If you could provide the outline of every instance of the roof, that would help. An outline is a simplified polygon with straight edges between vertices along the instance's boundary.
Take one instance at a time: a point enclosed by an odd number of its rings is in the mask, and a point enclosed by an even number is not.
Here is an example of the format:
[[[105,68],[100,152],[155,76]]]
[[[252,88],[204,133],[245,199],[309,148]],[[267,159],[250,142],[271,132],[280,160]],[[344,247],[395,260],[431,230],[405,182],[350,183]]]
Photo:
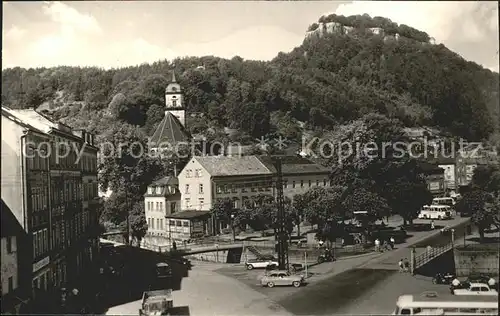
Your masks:
[[[163,177],[163,178],[153,181],[151,185],[154,186],[163,186],[169,184],[178,184],[178,180],[176,177],[168,176]]]
[[[255,156],[230,157],[228,156],[206,156],[204,157],[194,157],[207,171],[212,176],[231,176],[254,175],[270,175],[273,173]]]
[[[19,222],[15,216],[12,211],[2,198],[1,207],[1,237],[13,236],[17,236],[24,233],[23,229]]]
[[[43,131],[30,124],[16,115],[16,113],[12,110],[8,108],[4,107],[2,107],[2,116],[3,116],[15,122],[24,128],[40,133],[44,133]]]
[[[282,166],[282,172],[284,175],[291,174],[299,174],[322,173],[329,173],[330,169],[314,162],[306,158],[298,156],[281,156]],[[258,159],[270,170],[274,173],[278,172],[277,171],[274,164],[272,156],[259,156]]]
[[[192,219],[208,215],[211,212],[209,211],[204,211],[190,210],[186,210],[188,211],[184,211],[177,213],[175,213],[167,215],[166,214],[166,218],[177,219]]]
[[[182,124],[174,115],[169,112],[167,112],[165,116],[158,126],[149,141],[154,145],[166,147],[173,146],[181,142],[188,142],[192,138],[190,134],[186,130]]]

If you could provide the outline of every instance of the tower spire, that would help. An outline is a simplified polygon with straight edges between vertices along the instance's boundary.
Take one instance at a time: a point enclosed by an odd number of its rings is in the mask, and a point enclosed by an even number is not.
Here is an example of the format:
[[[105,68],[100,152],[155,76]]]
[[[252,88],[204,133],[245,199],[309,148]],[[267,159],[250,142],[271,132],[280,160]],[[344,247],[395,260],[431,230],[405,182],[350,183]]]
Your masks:
[[[176,69],[172,70],[172,78],[171,82],[174,83],[176,82],[175,70]]]

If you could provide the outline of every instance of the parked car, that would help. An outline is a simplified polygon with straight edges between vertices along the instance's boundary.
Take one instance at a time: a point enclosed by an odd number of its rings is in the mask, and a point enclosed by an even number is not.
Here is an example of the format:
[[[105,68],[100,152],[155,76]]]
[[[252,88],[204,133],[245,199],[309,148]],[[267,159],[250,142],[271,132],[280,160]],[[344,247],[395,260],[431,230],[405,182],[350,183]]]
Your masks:
[[[456,278],[455,274],[449,273],[437,273],[434,277],[432,281],[435,284],[451,284],[452,281]]]
[[[299,275],[292,274],[287,271],[276,270],[262,277],[261,282],[261,286],[266,286],[271,288],[275,286],[290,286],[299,287],[304,284],[304,280],[303,276]]]
[[[455,295],[472,295],[491,296],[498,296],[498,292],[495,290],[490,288],[487,284],[481,283],[470,283],[468,287],[463,289],[455,289],[451,292]]]
[[[267,266],[277,266],[279,265],[277,261],[271,260],[255,259],[251,259],[253,260],[248,260],[245,264],[247,270],[258,269],[264,269],[269,267]]]

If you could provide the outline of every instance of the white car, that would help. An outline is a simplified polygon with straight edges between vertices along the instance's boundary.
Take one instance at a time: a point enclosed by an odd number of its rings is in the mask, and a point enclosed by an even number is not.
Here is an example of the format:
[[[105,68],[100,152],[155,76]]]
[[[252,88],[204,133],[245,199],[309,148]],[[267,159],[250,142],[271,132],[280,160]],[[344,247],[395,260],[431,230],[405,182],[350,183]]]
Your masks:
[[[453,290],[453,294],[456,295],[472,295],[491,296],[498,296],[498,292],[494,289],[491,289],[487,284],[481,283],[471,283],[468,288],[462,289],[457,289]]]
[[[248,260],[245,264],[247,270],[258,269],[262,269],[267,268],[270,266],[275,266],[277,267],[279,265],[277,261],[273,260],[268,260],[255,259],[251,260]]]

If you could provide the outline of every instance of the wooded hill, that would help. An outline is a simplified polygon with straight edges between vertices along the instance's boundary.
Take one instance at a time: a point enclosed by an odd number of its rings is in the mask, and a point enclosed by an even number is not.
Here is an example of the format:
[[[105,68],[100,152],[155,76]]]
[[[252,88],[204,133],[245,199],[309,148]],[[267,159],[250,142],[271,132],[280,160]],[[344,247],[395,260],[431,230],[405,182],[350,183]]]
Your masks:
[[[499,127],[498,74],[467,61],[441,44],[433,45],[428,43],[429,35],[403,25],[398,25],[385,18],[364,16],[348,17],[336,16],[322,17],[319,22],[335,21],[356,27],[356,31],[348,34],[327,34],[319,38],[309,38],[289,53],[280,53],[270,62],[244,60],[237,56],[229,60],[212,56],[181,58],[173,61],[178,79],[184,90],[188,112],[203,112],[204,118],[188,118],[188,126],[193,133],[205,132],[208,128],[229,126],[255,137],[277,131],[289,138],[297,137],[300,132],[298,121],[306,123],[306,128],[328,130],[372,112],[399,119],[407,126],[435,126],[453,135],[473,140],[487,139]],[[75,127],[84,127],[100,134],[112,124],[127,123],[140,126],[148,136],[164,114],[164,89],[171,77],[172,63],[165,60],[143,65],[107,70],[89,67],[59,67],[31,69],[15,68],[2,70],[2,104],[16,108],[38,108]],[[364,32],[364,27],[381,27],[402,36],[397,40],[386,40],[381,36]]]

